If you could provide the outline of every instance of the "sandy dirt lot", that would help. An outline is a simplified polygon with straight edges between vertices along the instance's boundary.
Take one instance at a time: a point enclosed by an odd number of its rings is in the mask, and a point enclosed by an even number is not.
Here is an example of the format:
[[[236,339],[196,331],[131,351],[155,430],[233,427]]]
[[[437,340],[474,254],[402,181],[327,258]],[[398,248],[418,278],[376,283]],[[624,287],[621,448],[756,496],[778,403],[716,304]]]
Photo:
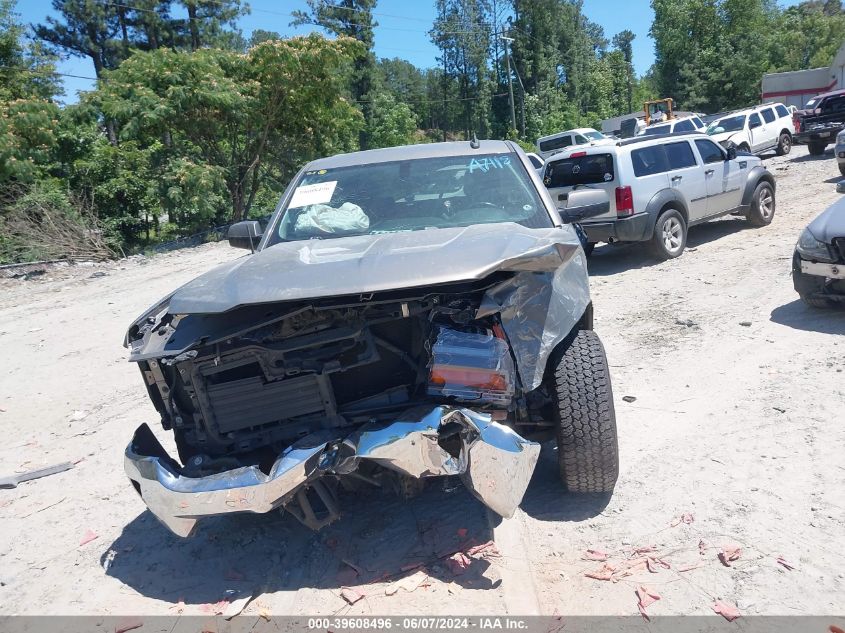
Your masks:
[[[772,226],[753,230],[741,220],[723,220],[692,229],[687,252],[678,260],[655,264],[641,248],[601,246],[590,262],[597,329],[610,355],[623,470],[612,498],[579,498],[563,493],[557,479],[555,446],[546,446],[521,510],[511,521],[494,518],[460,487],[440,480],[411,502],[373,497],[376,508],[347,502],[343,519],[319,533],[311,533],[286,514],[232,516],[203,522],[195,538],[183,541],[167,532],[144,508],[123,474],[122,452],[137,424],[158,422],[138,374],[121,345],[125,328],[137,314],[176,286],[220,262],[243,254],[219,244],[90,267],[59,268],[33,279],[0,281],[0,475],[70,460],[77,463],[72,470],[0,492],[0,614],[208,614],[239,598],[254,597],[243,613],[312,614],[638,614],[635,588],[643,583],[662,598],[647,608],[650,614],[710,614],[715,599],[737,605],[742,614],[836,614],[845,606],[845,312],[806,309],[792,289],[789,271],[793,245],[803,225],[835,200],[836,165],[829,154],[817,160],[799,146],[788,157],[765,160],[778,179],[778,210]],[[497,547],[477,553],[464,572],[442,557],[492,539]],[[587,549],[606,552],[620,582],[585,577],[605,563],[583,559]],[[353,587],[365,596],[350,607],[341,596],[341,587]],[[740,557],[726,566],[718,560],[719,550],[740,547]]]

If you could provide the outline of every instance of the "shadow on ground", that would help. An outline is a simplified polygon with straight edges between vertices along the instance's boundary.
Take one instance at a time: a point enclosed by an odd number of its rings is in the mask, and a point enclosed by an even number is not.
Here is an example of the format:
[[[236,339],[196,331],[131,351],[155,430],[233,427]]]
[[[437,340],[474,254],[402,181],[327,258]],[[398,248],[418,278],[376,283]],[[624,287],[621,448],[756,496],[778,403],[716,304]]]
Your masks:
[[[434,479],[420,496],[407,501],[382,493],[341,497],[344,514],[337,522],[317,533],[308,530],[287,513],[245,514],[201,520],[196,536],[185,540],[171,534],[146,510],[124,527],[123,532],[102,555],[101,562],[112,557],[107,573],[145,596],[174,603],[182,600],[187,604],[215,603],[221,600],[306,587],[327,589],[358,585],[382,579],[397,580],[425,564],[428,575],[472,589],[489,589],[494,585],[483,575],[490,563],[475,559],[463,575],[452,575],[444,558],[492,539],[492,530],[485,507],[471,496],[458,479]]]
[[[798,163],[823,160],[830,160],[834,154],[832,145],[826,149],[824,153],[819,155],[812,155],[808,153],[788,159],[788,162],[793,163]]]
[[[815,308],[808,306],[799,299],[776,308],[771,312],[770,321],[800,330],[829,334],[845,335],[845,306],[840,305],[825,309]]]
[[[560,479],[557,447],[554,442],[543,444],[540,456],[533,476],[521,505],[523,511],[536,520],[552,522],[574,522],[588,520],[600,514],[610,502],[611,494],[573,494],[566,491]]]
[[[642,268],[663,263],[651,255],[647,248],[647,242],[612,245],[597,246],[588,261],[589,276],[603,276],[615,274],[627,270]],[[700,246],[727,236],[742,230],[753,230],[743,218],[730,218],[705,223],[691,228],[688,234],[687,249],[694,249]]]

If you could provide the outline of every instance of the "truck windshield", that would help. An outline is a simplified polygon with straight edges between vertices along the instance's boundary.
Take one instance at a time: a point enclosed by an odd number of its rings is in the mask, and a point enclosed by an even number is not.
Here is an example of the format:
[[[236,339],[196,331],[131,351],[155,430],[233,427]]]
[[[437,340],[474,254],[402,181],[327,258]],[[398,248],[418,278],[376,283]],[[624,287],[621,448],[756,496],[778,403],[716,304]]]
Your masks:
[[[738,115],[720,119],[711,123],[706,132],[710,135],[725,132],[734,132],[742,130],[745,127],[746,115]]]
[[[301,175],[267,245],[285,241],[337,238],[352,235],[376,234],[492,223],[514,222],[530,228],[551,227],[553,222],[518,155],[514,153],[413,159],[309,171]]]

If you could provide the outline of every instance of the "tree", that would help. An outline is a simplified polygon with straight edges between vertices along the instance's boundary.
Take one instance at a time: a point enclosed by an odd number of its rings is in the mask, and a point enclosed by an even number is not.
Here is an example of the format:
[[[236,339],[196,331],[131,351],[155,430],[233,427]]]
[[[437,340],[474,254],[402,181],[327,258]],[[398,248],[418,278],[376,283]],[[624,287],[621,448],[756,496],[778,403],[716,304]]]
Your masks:
[[[633,108],[634,71],[633,64],[633,52],[632,43],[636,36],[632,31],[626,29],[620,32],[613,37],[613,44],[623,55],[625,66],[625,81],[627,101],[626,113],[632,112]]]
[[[200,206],[193,219],[207,220],[211,209],[190,191],[197,191],[213,202],[215,192],[225,192],[230,208],[229,219],[236,221],[245,218],[267,178],[287,179],[299,164],[311,157],[351,149],[360,124],[360,114],[341,95],[343,88],[339,70],[359,53],[357,43],[343,36],[333,42],[315,34],[308,37],[264,41],[244,55],[225,50],[203,49],[190,53],[162,49],[134,54],[116,70],[106,74],[93,100],[105,115],[119,124],[119,144],[132,140],[141,149],[162,145],[156,156],[156,171],[168,188],[161,201],[165,208],[177,211],[186,200]],[[214,221],[225,219],[214,213]]]
[[[417,129],[417,119],[410,107],[406,104],[399,102],[390,94],[380,93],[373,100],[373,113],[368,125],[368,135],[370,142],[370,146],[374,148],[404,145],[413,143],[415,133]]]
[[[378,25],[373,18],[372,11],[378,0],[340,0],[334,3],[327,0],[307,0],[309,11],[294,11],[291,25],[314,24],[335,35],[348,37],[356,40],[362,44],[355,58],[349,86],[353,100],[362,104],[362,110],[366,121],[370,120],[371,108],[365,97],[372,91],[375,72],[375,57],[373,52],[374,36],[374,27]],[[366,130],[362,129],[360,142],[363,147],[367,147]]]

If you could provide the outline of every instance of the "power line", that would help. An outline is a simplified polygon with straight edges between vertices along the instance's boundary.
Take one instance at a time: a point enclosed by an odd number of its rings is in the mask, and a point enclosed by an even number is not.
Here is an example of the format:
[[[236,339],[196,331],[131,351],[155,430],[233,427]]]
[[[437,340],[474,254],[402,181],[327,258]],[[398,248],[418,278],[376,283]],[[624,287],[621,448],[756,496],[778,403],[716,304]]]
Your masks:
[[[0,65],[0,70],[12,70],[20,72],[27,72],[31,74],[51,75],[97,81],[97,77],[90,77],[53,71],[38,69],[34,69],[14,66]]]

